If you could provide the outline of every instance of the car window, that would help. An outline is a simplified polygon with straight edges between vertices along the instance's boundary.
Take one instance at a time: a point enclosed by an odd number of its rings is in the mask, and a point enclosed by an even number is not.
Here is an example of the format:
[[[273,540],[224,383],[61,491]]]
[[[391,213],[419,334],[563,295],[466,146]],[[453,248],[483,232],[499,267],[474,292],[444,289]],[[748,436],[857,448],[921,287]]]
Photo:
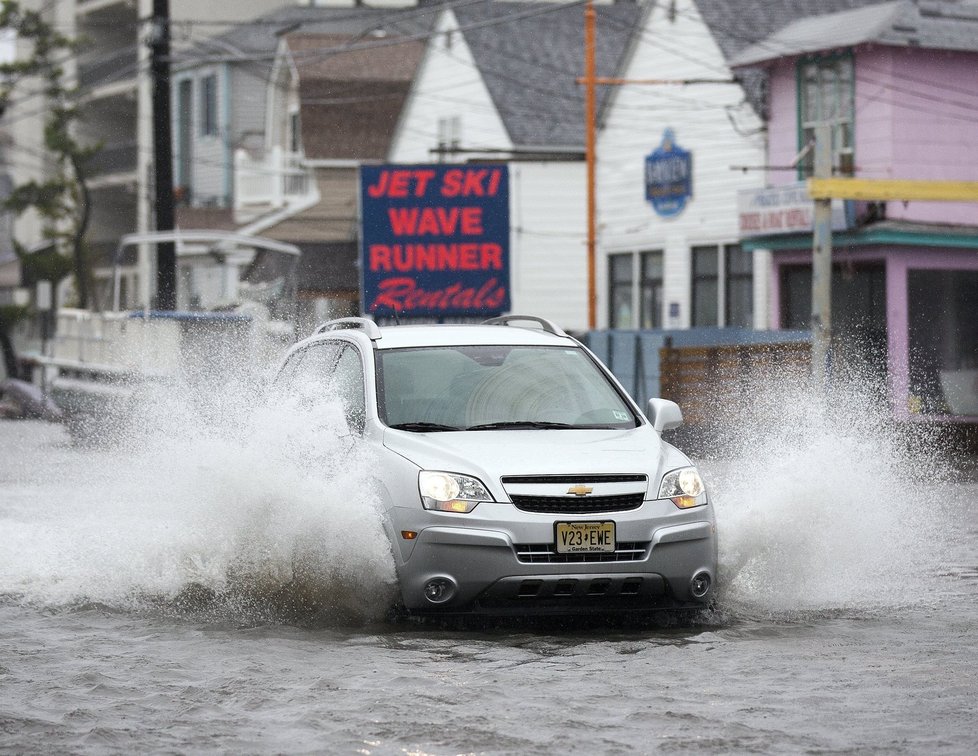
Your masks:
[[[348,425],[359,433],[364,428],[365,410],[363,367],[359,352],[349,344],[337,342],[320,342],[294,353],[284,365],[272,385],[272,393],[277,399],[290,398],[299,402],[301,406],[309,409],[331,400],[338,400]]]
[[[384,350],[378,353],[378,388],[381,417],[389,425],[429,423],[458,428],[503,423],[552,423],[578,427],[634,427],[638,422],[626,401],[589,356],[580,348],[525,346],[467,346]]]
[[[312,345],[299,353],[300,359],[295,369],[291,380],[293,384],[321,384],[332,374],[341,346],[332,342],[327,342]]]
[[[279,400],[292,395],[306,393],[306,385],[322,381],[331,373],[338,354],[338,347],[334,342],[313,344],[290,355],[272,382],[270,389],[271,395]]]
[[[360,353],[354,346],[346,345],[341,350],[329,383],[329,388],[336,393],[342,404],[347,421],[351,428],[359,432],[363,431],[365,419],[365,404],[364,375]]]

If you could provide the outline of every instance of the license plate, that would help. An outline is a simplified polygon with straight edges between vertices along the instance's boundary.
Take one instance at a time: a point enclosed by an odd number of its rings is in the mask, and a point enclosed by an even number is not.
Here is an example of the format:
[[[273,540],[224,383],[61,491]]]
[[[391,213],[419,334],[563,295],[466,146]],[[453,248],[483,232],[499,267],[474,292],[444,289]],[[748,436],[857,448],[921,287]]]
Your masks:
[[[559,522],[555,524],[556,554],[576,553],[614,552],[616,547],[615,538],[615,522],[611,521],[601,522]]]

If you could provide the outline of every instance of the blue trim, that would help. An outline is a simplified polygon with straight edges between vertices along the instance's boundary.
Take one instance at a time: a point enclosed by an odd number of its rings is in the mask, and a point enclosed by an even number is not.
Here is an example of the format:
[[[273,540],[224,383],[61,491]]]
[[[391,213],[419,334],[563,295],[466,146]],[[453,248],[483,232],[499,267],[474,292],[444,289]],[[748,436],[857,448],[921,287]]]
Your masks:
[[[884,228],[877,229],[868,228],[860,230],[833,234],[832,241],[834,247],[849,246],[879,246],[883,245],[916,246],[943,248],[978,249],[978,230],[961,233],[943,233],[931,230],[903,230]],[[807,250],[812,248],[812,236],[808,234],[744,238],[740,241],[743,248],[750,251],[761,250],[783,251],[794,250]]]
[[[154,310],[147,311],[136,310],[129,312],[128,317],[134,319],[158,319],[173,320],[185,322],[218,322],[247,323],[252,321],[250,316],[227,312],[164,311]]]

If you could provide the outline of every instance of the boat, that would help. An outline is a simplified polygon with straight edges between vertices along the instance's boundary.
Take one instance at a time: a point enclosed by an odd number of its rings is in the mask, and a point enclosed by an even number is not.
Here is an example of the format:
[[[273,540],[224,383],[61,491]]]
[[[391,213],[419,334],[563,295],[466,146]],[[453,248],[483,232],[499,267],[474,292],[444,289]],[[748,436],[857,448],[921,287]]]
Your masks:
[[[119,241],[110,270],[100,270],[101,290],[110,294],[106,307],[90,309],[59,308],[54,333],[42,355],[35,358],[37,380],[60,411],[61,419],[74,438],[85,440],[108,439],[131,424],[139,404],[146,396],[229,381],[257,381],[297,338],[297,269],[301,251],[293,245],[261,237],[210,230],[176,230],[125,235]],[[173,244],[176,256],[176,307],[170,311],[156,308],[157,249],[164,243]]]

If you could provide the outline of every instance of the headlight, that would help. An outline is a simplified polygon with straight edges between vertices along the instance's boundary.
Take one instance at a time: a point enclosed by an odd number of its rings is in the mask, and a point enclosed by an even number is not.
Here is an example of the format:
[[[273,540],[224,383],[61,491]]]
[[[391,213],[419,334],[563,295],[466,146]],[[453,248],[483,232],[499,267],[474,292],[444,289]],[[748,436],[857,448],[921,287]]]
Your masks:
[[[683,509],[699,506],[706,504],[706,491],[702,480],[695,467],[685,467],[668,472],[663,477],[660,487],[658,498],[662,499],[667,498],[671,499],[676,506]]]
[[[436,471],[421,471],[419,475],[419,489],[424,509],[458,513],[467,513],[472,511],[480,501],[493,501],[492,497],[481,482],[473,477],[452,473]]]

